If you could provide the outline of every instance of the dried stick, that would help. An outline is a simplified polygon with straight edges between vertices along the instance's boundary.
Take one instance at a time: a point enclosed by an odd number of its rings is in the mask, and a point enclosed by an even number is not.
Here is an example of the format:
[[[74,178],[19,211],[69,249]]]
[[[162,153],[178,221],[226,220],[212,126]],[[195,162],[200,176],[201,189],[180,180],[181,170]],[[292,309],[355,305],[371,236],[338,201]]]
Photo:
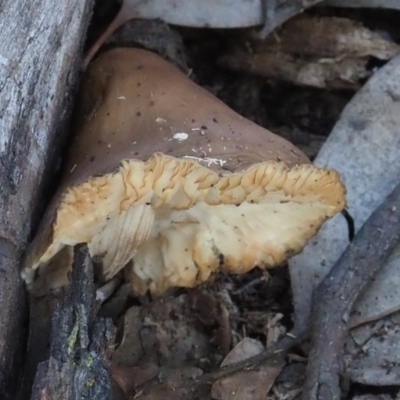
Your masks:
[[[358,297],[388,258],[399,241],[400,237],[400,183],[368,219],[327,276],[317,288],[313,296],[313,307],[311,315],[311,325],[312,349],[309,356],[309,361],[306,374],[306,380],[302,396],[302,400],[339,400],[341,395],[339,375],[342,371],[342,358],[343,344],[347,334],[349,315],[352,307]]]
[[[201,384],[209,384],[213,383],[217,380],[244,370],[248,371],[250,370],[254,370],[261,364],[271,358],[279,354],[286,354],[294,347],[307,338],[307,334],[305,331],[301,332],[295,329],[293,332],[286,334],[283,338],[273,345],[257,355],[219,369],[203,375],[198,379]]]

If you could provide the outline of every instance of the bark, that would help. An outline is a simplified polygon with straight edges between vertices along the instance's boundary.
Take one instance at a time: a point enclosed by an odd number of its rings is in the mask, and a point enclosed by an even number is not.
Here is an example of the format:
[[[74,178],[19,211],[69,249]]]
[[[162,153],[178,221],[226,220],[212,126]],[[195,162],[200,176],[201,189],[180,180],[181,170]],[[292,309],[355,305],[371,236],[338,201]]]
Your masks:
[[[15,399],[15,389],[24,349],[26,332],[24,325],[27,310],[24,289],[19,273],[20,259],[33,228],[40,217],[44,204],[41,195],[43,185],[55,169],[56,156],[60,148],[70,114],[72,96],[76,87],[81,60],[81,54],[87,27],[90,19],[93,0],[73,0],[62,2],[50,0],[2,0],[0,11],[0,66],[0,294],[0,399]]]
[[[96,292],[93,280],[93,264],[86,245],[77,245],[74,251],[74,260],[71,281],[66,295],[62,301],[55,301],[50,340],[50,356],[48,360],[40,363],[38,367],[31,400],[38,400],[53,399],[64,400],[95,399],[111,399],[112,385],[110,366],[111,349],[114,341],[115,329],[110,319],[97,318],[97,313],[100,303],[96,304]]]

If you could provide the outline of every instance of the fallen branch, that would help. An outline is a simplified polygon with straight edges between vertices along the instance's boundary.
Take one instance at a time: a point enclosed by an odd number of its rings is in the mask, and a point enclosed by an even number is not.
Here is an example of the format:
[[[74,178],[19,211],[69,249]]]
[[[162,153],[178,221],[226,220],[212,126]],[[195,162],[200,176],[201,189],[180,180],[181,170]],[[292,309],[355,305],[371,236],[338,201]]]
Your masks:
[[[96,293],[93,281],[93,265],[86,246],[80,245],[75,247],[73,269],[70,285],[63,301],[55,306],[50,344],[50,359],[39,364],[35,380],[31,400],[57,399],[61,400],[86,399],[106,399],[111,397],[111,373],[109,368],[112,345],[114,341],[115,329],[110,319],[98,318],[97,313],[99,305],[96,301]]]
[[[302,400],[339,400],[341,394],[339,376],[342,371],[342,353],[344,341],[348,332],[348,322],[351,309],[355,301],[388,258],[400,239],[400,183],[367,220],[330,272],[314,292],[311,318],[312,324],[311,328],[312,344],[306,375],[306,380],[302,396]]]
[[[82,49],[93,6],[93,0],[77,0],[65,1],[43,0],[32,1],[18,0],[2,0],[0,4],[0,37],[4,38],[0,43],[0,241],[0,399],[5,400],[15,400],[20,378],[22,359],[25,355],[27,307],[24,288],[19,271],[20,257],[39,218],[45,199],[43,192],[44,184],[48,185],[55,172],[60,150],[65,140],[73,95],[76,89]]]

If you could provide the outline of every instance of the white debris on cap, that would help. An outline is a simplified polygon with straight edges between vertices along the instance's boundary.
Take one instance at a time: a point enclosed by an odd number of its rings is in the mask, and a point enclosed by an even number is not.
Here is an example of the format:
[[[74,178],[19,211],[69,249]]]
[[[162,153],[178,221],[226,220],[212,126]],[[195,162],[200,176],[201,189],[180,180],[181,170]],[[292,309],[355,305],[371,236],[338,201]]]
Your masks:
[[[212,165],[217,165],[221,167],[226,163],[226,160],[225,160],[214,158],[205,157],[203,158],[191,156],[185,156],[182,158],[192,159],[197,161],[201,163],[205,163],[209,168]]]
[[[177,133],[173,135],[173,139],[178,140],[180,142],[184,141],[184,140],[188,139],[189,135],[188,134],[184,132],[179,132],[181,133]]]

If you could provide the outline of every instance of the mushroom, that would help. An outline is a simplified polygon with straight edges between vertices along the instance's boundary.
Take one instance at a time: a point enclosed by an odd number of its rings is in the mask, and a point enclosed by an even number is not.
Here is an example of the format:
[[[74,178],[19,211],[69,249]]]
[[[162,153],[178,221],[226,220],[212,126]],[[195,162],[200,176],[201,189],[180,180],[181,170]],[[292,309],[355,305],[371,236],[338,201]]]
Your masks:
[[[289,257],[299,252],[325,221],[346,207],[344,185],[335,171],[317,168],[293,145],[269,131],[240,116],[211,94],[193,82],[172,65],[153,53],[144,50],[123,48],[111,50],[101,55],[88,69],[83,79],[74,128],[76,132],[59,189],[49,205],[35,238],[28,248],[22,275],[33,293],[39,294],[66,283],[71,263],[71,248],[77,243],[87,243],[91,256],[99,263],[103,280],[109,280],[123,268],[135,294],[150,292],[157,295],[172,287],[192,287],[208,279],[212,273],[221,270],[241,274],[255,267],[270,268],[281,264]]]

